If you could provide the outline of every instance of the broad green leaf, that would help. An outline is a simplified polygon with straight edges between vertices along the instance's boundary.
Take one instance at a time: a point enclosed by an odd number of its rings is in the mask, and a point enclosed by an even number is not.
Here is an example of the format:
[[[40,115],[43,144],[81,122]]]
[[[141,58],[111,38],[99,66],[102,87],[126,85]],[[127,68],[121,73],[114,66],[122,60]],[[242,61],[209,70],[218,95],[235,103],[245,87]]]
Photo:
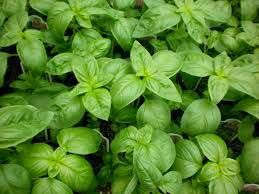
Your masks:
[[[54,75],[61,75],[72,71],[72,67],[71,66],[73,58],[73,54],[71,53],[63,53],[55,56],[47,62],[46,67],[46,71],[51,74]]]
[[[231,176],[238,175],[240,173],[240,169],[239,162],[236,160],[229,158],[227,158],[223,160],[219,163],[220,171],[221,173],[227,176]]]
[[[26,170],[26,169],[19,165],[15,164],[1,164],[0,167],[0,181],[1,193],[8,194],[26,194],[30,193],[31,189],[31,179],[30,175]]]
[[[137,108],[132,106],[126,106],[126,107],[117,112],[116,111],[115,121],[119,123],[134,123],[136,120]]]
[[[110,114],[111,104],[111,96],[108,90],[103,88],[99,89],[95,89],[92,91],[87,93],[82,97],[82,101],[86,109],[92,114],[98,118],[105,120],[108,120]]]
[[[136,27],[133,34],[133,37],[138,38],[149,36],[159,33],[174,26],[180,22],[180,17],[176,12],[176,7],[172,5],[168,4],[164,4],[159,6],[148,9],[141,17],[139,21],[139,23]]]
[[[137,74],[137,76],[149,76],[153,74],[157,71],[156,66],[151,56],[147,50],[137,41],[135,41],[133,45],[131,50],[130,55],[131,60],[133,69],[134,69]]]
[[[72,96],[76,96],[87,93],[87,92],[91,92],[92,91],[92,87],[87,83],[86,82],[82,82],[80,83],[79,83],[72,89],[70,93]]]
[[[134,30],[136,26],[138,21],[134,18],[120,18],[119,20],[115,22],[111,30],[113,35],[119,44],[125,51],[130,50],[133,44],[134,40],[132,36]]]
[[[144,2],[147,6],[149,8],[157,7],[158,6],[166,4],[165,3],[165,1],[163,0],[144,0]]]
[[[64,34],[69,25],[72,20],[74,16],[74,14],[73,12],[67,3],[63,2],[55,2],[51,7],[51,8],[48,13],[48,17],[47,21],[49,28],[54,35],[61,40],[65,39],[64,38]]]
[[[239,110],[244,111],[257,118],[258,120],[259,118],[259,100],[251,99],[243,99],[245,100],[241,100],[234,108],[235,110]]]
[[[164,175],[159,183],[159,188],[165,193],[177,193],[181,190],[182,182],[182,178],[181,173],[180,173],[176,171],[170,171]]]
[[[171,112],[169,107],[168,104],[161,100],[146,100],[139,108],[136,116],[138,124],[141,125],[147,124],[151,125],[154,129],[161,130],[166,130],[169,126],[171,122]]]
[[[48,14],[49,11],[57,0],[29,0],[29,3],[32,8],[41,13],[45,15],[49,15]]]
[[[97,152],[102,141],[101,137],[100,137],[99,133],[98,133],[92,129],[80,127],[81,128],[70,128],[62,129],[59,133],[57,137],[58,145],[66,149],[68,152],[78,154],[85,155]]]
[[[120,194],[123,193],[128,186],[132,179],[131,177],[127,176],[121,176],[119,177],[114,177],[113,181],[112,182],[111,189],[112,193],[116,194]],[[134,192],[133,194],[135,194]]]
[[[230,72],[228,78],[230,85],[230,86],[239,91],[244,93],[257,99],[259,99],[259,91],[258,93],[259,84],[258,80],[255,75],[255,74],[249,72],[239,67],[234,67]]]
[[[121,10],[124,10],[134,6],[135,4],[135,0],[112,0],[113,4],[114,7]]]
[[[85,11],[91,15],[91,16],[94,15],[101,15],[109,17],[112,19],[117,20],[123,17],[124,16],[124,12],[114,9],[113,9],[109,7],[89,7],[83,10]]]
[[[170,78],[177,74],[180,70],[183,64],[180,56],[172,51],[164,50],[165,51],[160,51],[154,54],[152,57],[157,66],[158,71],[163,73]]]
[[[32,190],[32,194],[61,194],[59,193],[66,194],[73,194],[72,190],[65,184],[62,182],[56,179],[52,178],[40,178],[35,181]]]
[[[11,16],[17,13],[18,12],[25,11],[27,2],[26,0],[2,0],[2,8],[6,16],[10,17]]]
[[[97,88],[103,87],[109,84],[113,78],[113,74],[109,73],[111,74],[107,73],[99,73],[98,75],[94,77],[93,82],[93,83],[92,87],[96,89]]]
[[[258,7],[253,0],[240,0],[241,10],[241,16],[242,20],[252,20],[256,17],[257,13],[257,9]]]
[[[121,109],[123,108],[138,98],[144,93],[145,89],[145,85],[144,81],[143,81],[136,76],[131,74],[130,74],[123,77],[117,81],[112,85],[111,90],[112,103],[113,107],[117,109]]]
[[[19,41],[17,45],[17,51],[20,59],[25,67],[34,72],[41,73],[45,71],[47,60],[47,54],[44,46],[42,42],[39,40],[33,37],[25,37],[25,38]]]
[[[8,54],[3,52],[0,52],[0,86],[1,88],[4,82],[4,78],[7,68],[7,64]]]
[[[251,183],[258,183],[259,181],[259,173],[258,169],[259,161],[258,159],[259,155],[259,150],[257,149],[259,145],[259,139],[257,138],[250,141],[246,142],[242,150],[240,158],[240,162],[241,172],[242,176],[246,182]]]
[[[210,181],[209,186],[209,193],[212,194],[236,194],[238,193],[238,189],[236,188],[235,187],[231,181],[231,177],[226,176],[222,175],[221,176],[217,178],[212,181]]]
[[[177,89],[172,81],[167,77],[163,74],[159,74],[159,73],[151,76],[145,77],[144,80],[146,84],[146,86],[150,91],[163,98],[167,100],[173,101],[176,102],[182,102],[181,97]]]
[[[183,178],[185,179],[190,177],[194,175],[202,166],[202,157],[198,147],[191,141],[189,140],[183,140],[176,143],[176,157],[175,161],[173,165],[173,169],[181,173]]]
[[[189,74],[194,76],[201,77],[205,77],[213,74],[213,61],[211,57],[203,53],[199,52],[193,52],[189,51],[191,52],[185,52],[181,54],[183,62],[183,65],[181,71]]]
[[[78,192],[84,192],[88,190],[93,186],[92,184],[94,180],[94,175],[93,170],[90,164],[83,157],[76,155],[68,155],[61,159],[58,163],[59,173],[57,177],[57,178],[70,187],[73,191]]]
[[[168,50],[167,42],[165,40],[151,39],[149,42],[152,46],[154,49],[154,51],[155,53],[160,51],[167,50]]]
[[[191,181],[185,181],[182,185],[180,192],[182,194],[205,194],[205,187],[199,184],[197,184],[194,180],[191,184]]]
[[[52,155],[54,151],[53,151],[52,147],[47,144],[41,143],[37,143],[35,144],[25,144],[20,154],[19,153],[19,158],[21,162],[21,166],[22,164],[30,173],[33,178],[39,177],[47,175],[48,169],[49,166],[52,159]]]
[[[246,116],[241,122],[238,127],[238,139],[242,142],[244,143],[252,139],[253,139],[253,135],[255,130],[255,118],[253,118],[250,116]]]
[[[5,107],[0,109],[0,148],[6,148],[11,147],[23,142],[35,136],[47,127],[51,121],[53,117],[53,113],[40,111],[33,106],[25,105],[19,105],[15,106],[11,106]]]
[[[182,131],[188,134],[193,136],[198,134],[211,132],[211,133],[215,132],[218,127],[220,123],[221,118],[221,114],[219,108],[213,103],[205,99],[199,99],[194,101],[187,107],[187,108],[184,112],[184,113],[181,119],[181,125]]]
[[[202,168],[198,176],[198,181],[203,182],[209,182],[219,177],[221,173],[220,171],[220,167],[217,163],[211,162],[207,162]]]
[[[203,153],[210,161],[215,162],[219,162],[225,159],[227,156],[228,151],[227,150],[227,146],[223,139],[222,139],[218,136],[214,134],[203,134],[195,137],[197,141],[199,146],[201,149]]]
[[[28,102],[24,99],[26,98],[24,98],[18,94],[14,93],[9,93],[11,94],[8,94],[0,96],[0,107],[3,107],[15,105],[28,105]]]
[[[226,78],[214,75],[212,75],[209,77],[208,84],[208,88],[210,97],[212,102],[216,103],[216,104],[218,103],[223,99],[227,92],[229,88],[229,83],[227,79]]]

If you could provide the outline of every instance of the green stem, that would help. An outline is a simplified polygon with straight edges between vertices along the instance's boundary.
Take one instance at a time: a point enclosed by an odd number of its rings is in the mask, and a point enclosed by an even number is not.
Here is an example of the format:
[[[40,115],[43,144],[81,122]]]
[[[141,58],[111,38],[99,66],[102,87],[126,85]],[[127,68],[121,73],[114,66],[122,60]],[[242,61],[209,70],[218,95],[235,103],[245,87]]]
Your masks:
[[[168,133],[169,136],[173,137],[177,137],[183,140],[184,139],[183,136],[175,133]]]
[[[199,78],[199,79],[196,84],[193,90],[194,91],[196,91],[202,79],[203,78]]]
[[[110,141],[107,137],[103,136],[103,134],[101,132],[96,129],[93,130],[96,131],[98,134],[99,132],[99,134],[106,143],[106,152],[109,152],[110,150]]]
[[[227,119],[220,122],[222,123],[235,122],[240,123],[242,122],[238,119],[233,118],[229,118],[231,119]]]

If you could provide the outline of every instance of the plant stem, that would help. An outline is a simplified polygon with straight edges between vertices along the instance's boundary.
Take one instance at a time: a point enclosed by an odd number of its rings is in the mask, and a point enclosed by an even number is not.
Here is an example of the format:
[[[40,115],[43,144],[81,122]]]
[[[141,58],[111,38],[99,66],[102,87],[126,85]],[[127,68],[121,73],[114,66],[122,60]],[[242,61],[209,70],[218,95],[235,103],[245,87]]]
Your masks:
[[[194,91],[196,91],[202,79],[203,78],[199,78],[199,79],[196,84],[193,90]]]
[[[46,129],[44,131],[46,143],[47,142],[49,141],[48,133],[48,129]]]
[[[220,122],[222,123],[235,122],[240,123],[242,122],[238,119],[233,118],[229,118],[231,119],[227,119]]]
[[[102,138],[106,143],[106,152],[109,152],[110,150],[110,141],[107,137],[103,136],[103,134],[99,131],[96,129],[93,130],[95,131],[100,134],[100,135]]]
[[[168,133],[169,136],[173,137],[177,137],[181,139],[184,139],[183,136],[175,133]]]
[[[25,73],[25,71],[24,67],[22,63],[20,63],[20,66],[23,73]]]

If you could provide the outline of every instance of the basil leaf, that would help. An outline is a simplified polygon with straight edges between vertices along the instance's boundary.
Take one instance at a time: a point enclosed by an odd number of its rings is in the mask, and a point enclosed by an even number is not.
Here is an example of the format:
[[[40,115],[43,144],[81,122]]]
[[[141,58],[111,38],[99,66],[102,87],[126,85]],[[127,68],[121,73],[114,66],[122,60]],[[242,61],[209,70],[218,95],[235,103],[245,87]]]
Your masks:
[[[63,53],[55,56],[51,59],[48,62],[46,66],[46,71],[51,74],[54,75],[62,75],[66,73],[71,72],[72,70],[71,64],[73,59],[73,54],[71,53]]]
[[[81,127],[79,128],[69,128],[61,130],[58,135],[57,138],[58,143],[61,147],[65,148],[68,152],[78,154],[85,155],[97,152],[102,141],[102,140],[99,134],[95,131],[91,129]]]
[[[226,176],[223,175],[214,180],[209,183],[209,192],[212,194],[219,194],[217,193],[226,194],[236,194],[238,193],[238,189],[233,185],[230,178]]]
[[[91,91],[92,89],[92,88],[89,84],[85,82],[80,82],[82,83],[78,83],[71,91],[70,94],[73,96],[77,96]]]
[[[210,161],[215,162],[219,162],[226,158],[227,156],[228,151],[227,150],[227,146],[223,139],[222,139],[218,136],[214,134],[203,134],[195,137],[203,153]]]
[[[0,181],[1,191],[2,193],[17,194],[26,194],[30,193],[31,189],[31,180],[30,175],[23,167],[16,164],[1,164],[0,167]]]
[[[201,186],[203,185],[198,184],[194,181],[193,180],[191,184],[191,181],[185,181],[182,185],[180,192],[182,194],[203,194],[207,193],[205,191],[205,187]]]
[[[25,145],[20,154],[19,153],[19,158],[21,162],[22,165],[29,171],[33,178],[34,177],[40,177],[46,175],[48,171],[48,168],[51,162],[53,153],[54,152],[52,148],[52,147],[47,144],[41,143],[37,143],[35,144],[31,144]]]
[[[213,61],[211,57],[203,53],[199,52],[190,52],[192,51],[188,52],[181,53],[183,64],[181,71],[189,74],[194,76],[201,77],[205,77],[213,74]]]
[[[49,10],[51,9],[56,1],[57,0],[29,0],[29,3],[31,7],[42,14],[47,15],[48,15]]]
[[[83,96],[82,101],[86,109],[92,114],[98,118],[105,120],[108,120],[110,114],[111,102],[111,96],[108,90],[106,89],[96,89],[92,91],[87,93]]]
[[[181,173],[182,177],[185,179],[190,177],[197,173],[198,171],[202,166],[202,157],[198,147],[191,141],[189,140],[183,140],[176,143],[176,158],[172,168],[177,171]]]
[[[228,176],[238,175],[240,171],[239,162],[235,160],[230,158],[227,158],[223,160],[219,163],[221,173]]]
[[[140,107],[138,110],[136,118],[139,125],[149,124],[150,125],[155,129],[162,130],[166,130],[169,126],[171,122],[171,112],[169,106],[164,101],[160,100],[146,100]]]
[[[182,177],[180,173],[175,171],[170,171],[164,175],[159,183],[159,188],[165,193],[177,193],[181,190],[182,182]]]
[[[234,108],[235,110],[239,110],[244,111],[257,118],[258,120],[259,118],[259,100],[251,99],[243,99],[245,100],[241,100]]]
[[[119,20],[115,22],[111,30],[113,35],[119,44],[125,51],[130,50],[133,44],[134,40],[132,36],[134,30],[137,24],[137,20],[134,18],[120,18]]]
[[[52,178],[39,178],[41,179],[37,179],[34,184],[32,190],[32,194],[60,194],[58,193],[67,194],[73,194],[72,190],[65,184],[62,182],[56,179]]]
[[[0,108],[0,148],[6,148],[11,147],[23,142],[33,137],[46,128],[49,124],[53,117],[53,113],[49,112],[44,112],[40,111],[33,106],[25,105],[19,105],[15,106],[11,106],[2,108]]]
[[[133,34],[133,37],[138,38],[140,38],[153,35],[161,32],[174,26],[180,22],[180,17],[176,12],[176,7],[172,5],[168,4],[164,4],[159,6],[148,9],[141,17],[139,21],[139,23],[136,27]]]
[[[167,100],[173,101],[176,102],[182,102],[181,97],[173,82],[168,78],[164,75],[158,73],[151,76],[145,77],[144,80],[146,84],[146,86],[150,91],[163,98]]]
[[[112,103],[113,107],[119,110],[123,108],[135,100],[143,94],[145,90],[145,83],[135,75],[130,74],[123,77],[117,81],[112,85],[111,90]]]
[[[246,142],[242,150],[240,158],[240,164],[242,176],[246,182],[257,183],[259,182],[259,176],[258,167],[259,163],[257,159],[259,155],[258,149],[254,149],[258,147],[259,143],[259,138]]]
[[[257,13],[257,8],[259,7],[255,5],[253,0],[242,0],[240,1],[241,9],[241,16],[242,20],[252,20],[256,17]]]
[[[25,0],[4,0],[0,3],[2,3],[2,8],[6,16],[10,17],[11,16],[17,13],[18,12],[25,11],[26,7],[26,5],[27,1]]]
[[[39,73],[41,73],[45,71],[47,60],[47,56],[45,48],[42,42],[39,40],[33,37],[25,37],[25,38],[19,41],[17,45],[17,51],[20,58],[25,67],[32,71]]]
[[[132,106],[128,106],[124,108],[117,112],[116,111],[115,121],[119,123],[134,123],[136,120],[137,108],[136,108]]]
[[[219,108],[213,103],[205,99],[200,99],[193,101],[187,108],[184,112],[184,113],[181,120],[181,125],[182,131],[188,134],[189,135],[195,135],[208,132],[215,132],[218,127],[220,123],[221,118],[221,114]],[[195,125],[192,124],[195,123]]]
[[[127,9],[134,6],[135,4],[135,0],[113,0],[113,6],[118,9],[123,10]]]
[[[212,101],[213,102],[217,104],[218,103],[223,99],[227,92],[229,88],[229,83],[227,79],[223,77],[212,75],[209,77],[208,84],[208,88],[210,97]]]
[[[255,130],[255,121],[256,123],[255,119],[249,116],[246,116],[241,122],[238,127],[238,139],[242,142],[244,143],[252,139],[253,139],[253,135]]]
[[[220,167],[217,163],[211,162],[207,162],[202,168],[198,176],[198,181],[203,182],[208,182],[213,180],[219,177],[221,173],[220,171]]]
[[[3,52],[0,52],[0,86],[1,88],[4,82],[4,76],[6,72],[7,68],[7,64],[8,54]]]
[[[149,8],[157,7],[158,6],[166,4],[165,3],[165,1],[163,0],[144,0],[144,2],[147,6]]]
[[[180,56],[175,53],[171,51],[163,50],[165,51],[160,51],[154,54],[152,57],[154,61],[157,65],[157,69],[164,74],[170,78],[177,74],[180,70],[182,66],[182,61]]]
[[[59,179],[64,183],[68,185],[73,191],[78,192],[84,192],[90,189],[94,180],[94,175],[93,170],[91,166],[83,157],[75,155],[67,155],[59,161],[58,162],[59,173],[57,177]]]

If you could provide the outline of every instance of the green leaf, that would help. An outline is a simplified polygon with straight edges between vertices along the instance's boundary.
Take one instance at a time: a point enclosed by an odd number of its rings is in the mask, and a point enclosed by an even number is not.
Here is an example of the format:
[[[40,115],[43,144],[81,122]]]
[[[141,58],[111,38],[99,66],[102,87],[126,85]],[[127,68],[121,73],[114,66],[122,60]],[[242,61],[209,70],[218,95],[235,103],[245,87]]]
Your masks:
[[[3,107],[15,105],[28,105],[28,103],[23,97],[18,94],[14,93],[9,93],[11,94],[8,94],[0,96],[0,107]]]
[[[182,102],[181,97],[173,82],[168,78],[164,75],[158,73],[151,76],[145,77],[144,80],[146,84],[146,86],[150,91],[163,98],[167,100],[173,101],[176,102]]]
[[[181,173],[183,178],[185,179],[190,177],[197,173],[198,171],[202,166],[202,157],[198,147],[191,141],[189,140],[183,140],[176,143],[176,158],[172,168],[177,171]]]
[[[192,181],[192,184],[191,181],[185,181],[182,185],[180,192],[182,194],[203,194],[207,193],[205,191],[205,187],[199,184],[198,185],[196,181]]]
[[[148,9],[141,17],[139,21],[139,23],[136,27],[133,34],[133,37],[138,38],[140,38],[153,35],[161,32],[174,26],[180,22],[180,17],[176,12],[176,7],[172,5],[168,4],[164,4],[159,6]]]
[[[72,70],[71,64],[73,59],[73,54],[71,53],[62,53],[55,56],[48,61],[46,65],[46,71],[51,74],[54,75],[62,75],[66,73],[71,72]]]
[[[220,171],[220,167],[217,163],[211,162],[207,162],[202,168],[198,176],[198,181],[203,182],[209,182],[219,177],[221,173]]]
[[[25,105],[18,105],[16,106],[12,106],[0,108],[0,148],[6,148],[14,146],[27,140],[33,137],[46,128],[49,124],[53,117],[53,113],[49,112],[44,112],[40,111],[33,106]]]
[[[177,74],[180,70],[182,66],[182,62],[181,57],[177,54],[171,51],[165,50],[161,51],[160,51],[154,54],[152,57],[157,66],[158,71],[161,72],[170,78]]]
[[[66,194],[73,194],[72,190],[65,184],[62,182],[56,179],[52,178],[40,178],[35,181],[32,190],[32,194],[61,194],[59,193]]]
[[[257,159],[259,156],[259,152],[257,148],[258,148],[259,144],[259,139],[257,138],[250,141],[246,142],[242,150],[240,158],[240,164],[242,176],[246,182],[251,183],[258,183],[259,181],[259,174],[258,170],[259,160]]]
[[[238,127],[238,139],[242,142],[244,143],[252,139],[253,139],[253,135],[255,130],[255,119],[249,116],[246,116],[241,122]]]
[[[134,18],[120,18],[119,20],[115,22],[111,30],[113,35],[119,44],[125,51],[130,50],[133,44],[134,40],[132,36],[134,30],[136,26],[138,21]]]
[[[73,191],[78,192],[84,192],[90,189],[94,180],[94,175],[93,170],[91,166],[83,157],[76,155],[67,155],[59,161],[58,160],[59,173],[57,177],[60,180],[64,183],[68,185]]]
[[[231,176],[238,175],[240,173],[240,169],[239,162],[236,160],[229,158],[227,158],[225,159],[221,161],[220,161],[219,165],[221,173],[227,176]]]
[[[219,108],[213,103],[205,99],[200,99],[193,101],[187,108],[184,112],[184,113],[181,119],[181,125],[182,131],[188,134],[193,136],[198,134],[211,132],[211,133],[215,132],[219,125],[221,120],[221,114]],[[195,123],[195,125],[192,124]]]
[[[256,6],[254,1],[252,0],[240,0],[241,10],[241,16],[242,20],[252,20],[256,17],[257,13],[257,10],[258,6]]]
[[[221,176],[216,179],[215,179],[209,183],[209,193],[214,194],[236,194],[238,193],[238,189],[232,184],[231,179],[231,178],[227,176],[221,175]]]
[[[244,71],[244,69],[239,67],[234,67],[230,72],[228,78],[230,85],[230,86],[239,91],[244,93],[257,99],[259,99],[259,91],[258,93],[259,84],[258,80],[255,75],[255,74],[252,73],[247,71]]]
[[[143,94],[145,90],[145,85],[144,81],[143,81],[136,76],[131,74],[130,74],[123,77],[117,81],[112,85],[111,90],[112,104],[114,108],[118,109],[118,110],[123,108],[135,100]]]
[[[131,50],[130,55],[131,60],[133,69],[134,69],[137,74],[137,76],[148,76],[153,74],[157,71],[156,66],[151,56],[147,50],[137,41],[135,41],[133,45]]]
[[[66,149],[68,152],[78,154],[85,155],[97,152],[102,141],[101,137],[100,137],[99,133],[98,133],[92,129],[80,127],[81,128],[67,128],[60,131],[57,137],[58,145]]]
[[[157,7],[158,6],[166,4],[165,3],[165,1],[163,0],[144,0],[144,2],[147,6],[149,8]]]
[[[3,52],[0,52],[0,86],[1,88],[4,82],[4,78],[7,68],[7,64],[8,54]]]
[[[93,91],[92,90],[92,88],[88,83],[84,82],[80,82],[82,83],[78,83],[71,91],[70,94],[73,96],[77,96],[85,93]]]
[[[171,112],[169,107],[168,104],[161,100],[146,100],[140,107],[138,110],[136,118],[137,118],[138,125],[143,125],[147,124],[151,125],[154,129],[161,130],[166,130],[169,126],[171,122]]]
[[[7,194],[26,194],[30,193],[31,189],[31,179],[30,175],[26,170],[25,168],[16,164],[1,164],[0,167],[0,180],[1,192]]]
[[[111,104],[111,96],[108,90],[106,89],[100,88],[102,89],[96,89],[92,91],[87,93],[82,97],[82,101],[86,109],[92,114],[98,118],[105,120],[108,120],[110,114]]]
[[[214,69],[213,68],[213,61],[211,57],[203,53],[199,52],[194,52],[191,51],[187,52],[181,53],[183,64],[181,71],[189,74],[194,76],[201,77],[205,77],[213,74]]]
[[[65,39],[64,38],[64,33],[68,27],[74,16],[74,14],[73,12],[67,3],[63,2],[57,2],[55,3],[54,3],[48,13],[47,23],[48,23],[49,28],[54,35],[61,40]]]
[[[32,8],[41,13],[45,15],[48,15],[49,10],[51,9],[56,1],[57,0],[29,0],[29,3]]]
[[[257,118],[258,120],[259,118],[259,100],[251,99],[243,99],[245,100],[241,100],[234,108],[234,110],[239,110],[244,111]]]
[[[208,89],[211,100],[213,102],[217,104],[218,103],[223,99],[227,92],[229,88],[229,83],[227,79],[223,77],[212,75],[209,77],[208,84]]]
[[[38,143],[34,144],[25,144],[20,154],[19,153],[19,158],[21,162],[21,163],[30,173],[33,178],[47,175],[49,165],[50,165],[52,157],[54,151],[53,151],[52,147],[47,144],[41,143]]]
[[[159,188],[165,193],[169,193],[174,194],[172,193],[177,193],[181,190],[182,182],[182,177],[180,173],[175,171],[171,171],[163,175],[163,176],[159,184]]]
[[[2,8],[6,16],[10,17],[11,16],[17,13],[18,12],[20,12],[25,11],[27,2],[26,0],[4,0],[0,3],[2,3]]]
[[[47,56],[45,48],[42,42],[39,40],[33,37],[25,37],[25,38],[19,41],[17,45],[17,51],[20,58],[24,66],[30,70],[39,73],[41,73],[45,71],[47,60]]]
[[[215,162],[219,162],[225,159],[227,156],[228,151],[227,150],[227,146],[223,139],[222,139],[218,136],[214,134],[203,134],[195,137],[203,153],[210,161]]]

